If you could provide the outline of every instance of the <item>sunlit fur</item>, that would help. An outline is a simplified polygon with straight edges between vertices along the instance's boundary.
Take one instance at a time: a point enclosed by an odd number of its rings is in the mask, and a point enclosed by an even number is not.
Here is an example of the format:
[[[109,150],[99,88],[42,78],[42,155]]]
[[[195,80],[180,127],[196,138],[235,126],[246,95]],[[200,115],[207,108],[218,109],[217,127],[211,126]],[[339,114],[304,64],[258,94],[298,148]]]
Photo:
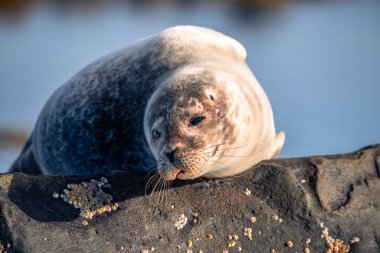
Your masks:
[[[19,157],[11,168],[12,172],[40,173],[54,175],[90,175],[120,171],[146,172],[156,163],[152,171],[153,175],[147,183],[147,187],[159,192],[168,187],[170,181],[176,179],[191,179],[199,177],[224,177],[236,175],[250,168],[261,160],[276,157],[284,144],[284,134],[280,131],[276,137],[271,107],[268,98],[246,64],[246,50],[239,42],[221,33],[207,28],[191,26],[175,26],[137,42],[121,50],[103,57],[84,68],[59,88],[47,102],[40,114],[32,134]],[[200,115],[205,118],[197,125],[190,124],[191,119]],[[152,130],[160,131],[159,138],[152,140]],[[164,155],[172,152],[173,156]]]
[[[185,179],[191,179],[199,177],[224,177],[238,174],[250,168],[261,160],[271,158],[275,144],[275,133],[271,108],[268,99],[258,83],[249,70],[243,66],[233,67],[219,63],[215,64],[209,62],[176,70],[164,81],[150,99],[145,113],[144,126],[145,135],[153,154],[157,161],[157,169],[160,175],[164,180]],[[205,120],[200,125],[194,126],[189,125],[189,120],[196,115],[205,115]],[[152,130],[158,130],[162,136],[156,141],[152,140],[151,136]],[[175,153],[175,160],[171,163],[165,153],[177,149]]]

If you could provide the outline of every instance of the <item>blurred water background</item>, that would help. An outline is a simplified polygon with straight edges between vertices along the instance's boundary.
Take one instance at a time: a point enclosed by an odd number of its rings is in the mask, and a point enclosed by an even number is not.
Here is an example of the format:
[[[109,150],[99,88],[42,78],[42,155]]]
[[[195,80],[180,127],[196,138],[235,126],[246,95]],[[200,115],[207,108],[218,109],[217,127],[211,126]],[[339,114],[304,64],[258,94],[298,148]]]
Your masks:
[[[379,111],[380,85],[380,0],[349,1],[262,1],[258,0],[233,2],[223,1],[99,1],[31,1],[13,0],[0,2],[0,172],[6,170],[17,155],[25,139],[32,129],[40,110],[54,90],[87,64],[105,54],[124,47],[135,40],[148,36],[170,26],[188,24],[210,27],[237,39],[246,47],[248,54],[247,62],[270,98],[275,116],[276,129],[286,131],[287,141],[281,157],[290,157],[349,152],[370,144],[380,143],[380,115]]]

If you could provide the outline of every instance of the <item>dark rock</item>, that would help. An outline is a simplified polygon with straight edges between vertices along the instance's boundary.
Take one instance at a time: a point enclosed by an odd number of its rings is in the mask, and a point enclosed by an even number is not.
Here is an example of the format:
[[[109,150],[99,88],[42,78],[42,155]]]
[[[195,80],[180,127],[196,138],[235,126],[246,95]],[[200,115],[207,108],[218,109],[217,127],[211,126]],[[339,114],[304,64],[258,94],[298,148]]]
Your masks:
[[[58,176],[30,176],[20,173],[0,175],[0,240],[4,251],[13,252],[137,252],[154,247],[156,252],[185,252],[190,249],[194,252],[221,252],[225,250],[238,253],[238,245],[245,252],[269,252],[274,249],[278,252],[303,252],[306,247],[306,241],[309,237],[311,241],[308,247],[311,252],[323,252],[327,250],[326,240],[321,237],[321,222],[329,229],[329,235],[348,244],[354,236],[360,237],[360,242],[350,245],[350,252],[380,252],[380,144],[360,150],[351,154],[330,156],[272,160],[263,162],[250,171],[236,177],[221,179],[203,179],[173,182],[170,188],[165,191],[163,200],[159,201],[158,191],[145,197],[145,186],[148,179],[147,175],[122,173],[107,176],[112,187],[110,193],[120,206],[118,210],[100,215],[89,221],[89,225],[82,225],[83,218],[78,215],[79,211],[61,200],[52,198],[52,192],[62,192],[67,184],[89,181],[90,177]],[[188,223],[180,231],[173,225],[182,213],[188,218]],[[235,247],[227,248],[228,235],[239,235]],[[244,228],[252,228],[252,241],[244,236]],[[190,248],[186,246],[186,240],[191,240],[194,245]],[[254,224],[249,220],[252,215],[258,219]],[[246,188],[252,191],[251,195],[244,194]],[[287,247],[287,241],[292,241],[293,248]],[[214,239],[208,239],[206,234],[212,234]],[[197,213],[199,217],[192,217],[193,212]],[[280,219],[275,220],[276,214]]]

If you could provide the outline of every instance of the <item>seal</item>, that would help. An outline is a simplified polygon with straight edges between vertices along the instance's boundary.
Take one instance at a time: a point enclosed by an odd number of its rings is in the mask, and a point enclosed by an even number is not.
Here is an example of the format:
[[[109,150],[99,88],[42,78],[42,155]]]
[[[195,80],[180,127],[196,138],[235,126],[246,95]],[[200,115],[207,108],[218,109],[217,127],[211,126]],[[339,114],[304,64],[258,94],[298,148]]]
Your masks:
[[[275,133],[272,109],[266,94],[246,64],[246,51],[240,43],[225,35],[210,29],[191,26],[176,26],[165,30],[153,36],[135,43],[126,48],[104,57],[87,66],[56,91],[47,102],[39,116],[33,131],[21,154],[10,169],[11,172],[20,171],[31,174],[65,175],[69,174],[88,175],[118,171],[133,171],[146,172],[156,168],[163,180],[190,179],[201,177],[225,177],[238,174],[250,168],[262,160],[274,158],[278,155],[284,144],[285,136],[283,132]]]

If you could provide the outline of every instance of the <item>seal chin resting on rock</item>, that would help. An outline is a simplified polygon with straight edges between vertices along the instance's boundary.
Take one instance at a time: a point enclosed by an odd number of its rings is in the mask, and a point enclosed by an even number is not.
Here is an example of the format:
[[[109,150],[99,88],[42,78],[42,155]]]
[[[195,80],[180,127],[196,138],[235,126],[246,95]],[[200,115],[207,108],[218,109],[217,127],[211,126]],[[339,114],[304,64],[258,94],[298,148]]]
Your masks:
[[[71,174],[88,175],[118,171],[136,171],[147,172],[156,167],[164,180],[191,179],[199,177],[225,177],[243,172],[262,160],[277,157],[283,145],[285,137],[283,132],[275,133],[272,111],[267,96],[245,63],[246,51],[240,43],[218,32],[205,28],[190,26],[178,26],[167,29],[156,35],[131,45],[125,49],[102,58],[86,67],[58,89],[47,102],[40,114],[32,134],[19,157],[13,165],[10,172],[19,171],[31,174]]]

